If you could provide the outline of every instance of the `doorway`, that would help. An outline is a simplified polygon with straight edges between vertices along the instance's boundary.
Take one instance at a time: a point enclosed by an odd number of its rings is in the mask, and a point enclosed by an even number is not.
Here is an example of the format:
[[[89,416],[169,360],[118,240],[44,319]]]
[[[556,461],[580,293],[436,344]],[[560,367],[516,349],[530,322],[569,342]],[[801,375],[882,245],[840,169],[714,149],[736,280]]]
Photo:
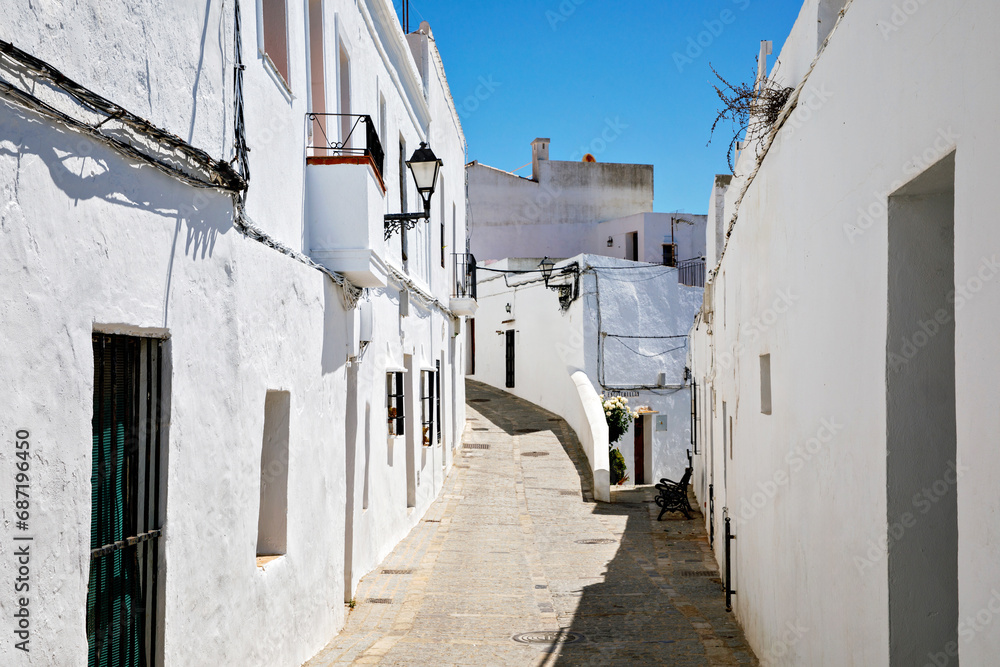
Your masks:
[[[507,330],[505,338],[505,356],[506,378],[505,386],[508,388],[515,388],[515,330]]]
[[[635,261],[639,261],[639,237],[638,232],[630,232],[626,234],[626,255],[625,259]]]
[[[634,421],[634,483],[637,485],[645,483],[645,415],[640,415]]]
[[[314,147],[312,154],[318,156],[326,156],[329,143],[326,120],[325,49],[322,0],[310,0],[308,9],[309,13],[310,71],[311,111],[317,115],[313,118],[311,130],[313,134],[312,143]]]
[[[350,58],[342,42],[339,49],[338,65],[339,69],[339,106],[338,111],[341,115],[340,141],[342,149],[351,149],[352,119],[347,115],[351,113],[351,82]]]
[[[166,493],[161,483],[167,445],[166,426],[169,419],[168,396],[161,378],[167,376],[164,340],[93,333],[94,379],[92,433],[92,489],[89,576],[86,610],[89,667],[117,664],[160,664],[162,652],[156,641],[162,637],[161,604],[163,565],[160,552]],[[27,440],[28,434],[17,431],[18,438]]]
[[[956,450],[955,327],[954,289],[955,285],[954,238],[954,183],[955,157],[953,153],[888,198],[887,397],[887,521],[890,665],[922,664],[945,646],[958,643],[958,539]]]

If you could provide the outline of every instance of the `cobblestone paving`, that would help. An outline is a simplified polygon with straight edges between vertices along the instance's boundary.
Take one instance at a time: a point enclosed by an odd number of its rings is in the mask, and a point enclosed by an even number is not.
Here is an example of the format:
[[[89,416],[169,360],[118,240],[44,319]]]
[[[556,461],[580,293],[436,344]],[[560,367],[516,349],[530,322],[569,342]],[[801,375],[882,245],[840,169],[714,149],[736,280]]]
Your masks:
[[[377,569],[361,581],[343,632],[307,664],[312,667],[349,664],[414,665],[758,665],[732,615],[725,612],[722,588],[701,521],[670,515],[657,524],[650,491],[638,491],[637,502],[595,504],[583,453],[571,428],[552,414],[487,386],[468,382],[470,408],[463,448],[443,491],[422,521]],[[547,633],[547,642],[526,644],[513,641],[515,634]]]

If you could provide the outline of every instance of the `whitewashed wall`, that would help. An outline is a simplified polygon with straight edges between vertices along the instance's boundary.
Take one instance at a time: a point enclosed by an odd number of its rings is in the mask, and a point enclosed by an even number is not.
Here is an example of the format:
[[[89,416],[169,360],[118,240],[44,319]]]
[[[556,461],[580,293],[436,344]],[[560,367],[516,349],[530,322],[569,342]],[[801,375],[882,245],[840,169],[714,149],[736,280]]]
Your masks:
[[[998,540],[996,479],[1000,456],[994,446],[1000,397],[991,380],[1000,364],[993,332],[1000,307],[994,264],[1000,243],[989,193],[981,187],[996,173],[994,156],[1000,140],[992,114],[1000,88],[987,63],[997,63],[996,30],[1000,9],[995,3],[903,2],[849,2],[844,16],[802,87],[797,109],[785,123],[752,182],[753,156],[745,150],[725,199],[725,225],[739,212],[692,341],[695,376],[705,391],[700,432],[707,453],[698,459],[701,491],[714,483],[718,537],[724,505],[735,521],[734,563],[735,611],[763,664],[959,664],[991,664],[1000,650]],[[887,340],[888,197],[954,150],[954,296],[940,295],[954,304],[957,460],[965,468],[955,484],[947,469],[925,479],[929,488],[944,483],[944,497],[957,498],[958,544],[947,545],[958,558],[958,641],[927,646],[927,633],[906,637],[890,631],[889,558],[909,530],[904,515],[889,516],[887,482],[887,352],[901,350],[908,340]],[[787,85],[798,85],[816,52],[804,47],[818,21],[808,2],[776,74]],[[761,414],[760,357],[770,353],[773,414]],[[929,580],[912,591],[916,603],[939,583]],[[923,503],[914,498],[911,517],[919,526]],[[928,554],[940,548],[944,534],[927,542]],[[896,507],[909,499],[892,497]]]
[[[580,417],[573,372],[583,371],[598,394],[614,388],[630,391],[640,387],[638,397],[629,398],[631,407],[646,405],[668,419],[668,431],[653,431],[651,458],[646,460],[647,479],[657,481],[662,477],[679,478],[687,464],[686,452],[690,445],[690,397],[684,378],[687,325],[699,305],[701,290],[677,285],[676,271],[667,267],[652,267],[606,257],[581,255],[557,264],[556,270],[577,261],[586,271],[581,277],[581,297],[562,313],[555,290],[546,289],[538,274],[510,275],[506,283],[502,274],[480,270],[479,311],[476,316],[476,361],[474,378],[510,392],[563,416],[577,430],[595,430]],[[505,338],[501,333],[515,329],[515,388],[506,389]],[[642,333],[651,336],[678,336],[671,339],[629,340],[600,344],[599,331],[612,334]],[[539,259],[517,259],[488,264],[489,269],[527,270],[536,269]],[[634,483],[632,429],[619,443]],[[657,387],[659,372],[667,373],[667,387]]]
[[[631,216],[602,222],[592,227],[582,251],[589,254],[604,255],[625,259],[628,252],[628,233],[638,233],[639,255],[635,259],[639,261],[658,264],[663,260],[663,245],[673,243],[677,245],[676,259],[680,261],[705,257],[707,216],[681,213],[638,213]],[[610,237],[613,245],[609,247],[607,243]]]
[[[413,301],[408,318],[398,317],[398,283],[372,293],[376,337],[360,362],[347,363],[357,346],[358,312],[345,310],[340,290],[324,274],[241,235],[233,226],[231,199],[224,195],[192,189],[37,115],[0,102],[0,240],[3,340],[0,433],[30,430],[33,454],[32,657],[48,664],[79,665],[87,662],[86,601],[89,566],[93,365],[91,335],[96,330],[168,337],[169,417],[166,461],[162,664],[299,665],[321,648],[342,625],[351,586],[418,521],[440,488],[465,419],[461,340],[452,319]],[[71,6],[13,0],[0,18],[7,39],[83,84],[223,160],[232,158],[233,3],[83,3]],[[431,68],[426,88],[389,2],[323,2],[327,33],[351,44],[353,112],[377,114],[377,93],[385,95],[391,136],[405,135],[409,152],[429,134],[444,165],[444,198],[457,205],[455,238],[464,239],[464,143],[440,68]],[[309,252],[303,210],[308,79],[305,3],[288,3],[289,93],[257,53],[256,4],[245,0],[242,7],[247,138],[251,148],[247,213],[263,230],[298,252]],[[445,445],[416,450],[420,479],[414,508],[407,509],[404,450],[386,438],[384,371],[410,353],[418,370],[444,358]],[[287,555],[262,568],[255,565],[264,397],[271,388],[291,392]],[[414,242],[425,258],[412,266],[416,284],[446,305],[451,273],[435,262],[440,200],[435,199],[432,227]],[[398,189],[396,142],[386,141],[386,186]],[[28,664],[27,657],[3,641],[0,663]],[[12,470],[12,448],[0,451],[0,467]],[[0,598],[0,613],[12,618],[12,596]],[[11,581],[14,562],[2,559],[0,577]],[[327,74],[333,76],[336,50],[329,47]],[[386,60],[376,53],[376,40],[395,56]],[[353,556],[352,572],[345,572],[345,552]],[[0,509],[8,523],[12,506]]]
[[[653,210],[653,169],[651,165],[571,162],[540,159],[534,181],[475,162],[467,167],[471,209],[472,251],[479,260],[532,256],[569,257],[586,252],[606,252],[607,233],[602,240],[595,232],[595,224]],[[590,247],[594,242],[601,243],[600,247]]]

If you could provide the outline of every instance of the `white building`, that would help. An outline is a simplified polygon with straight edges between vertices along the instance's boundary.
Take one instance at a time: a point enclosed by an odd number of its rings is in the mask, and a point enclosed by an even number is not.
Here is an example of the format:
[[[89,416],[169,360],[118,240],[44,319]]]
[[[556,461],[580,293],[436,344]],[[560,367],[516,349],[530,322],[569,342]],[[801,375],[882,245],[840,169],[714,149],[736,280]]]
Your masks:
[[[679,479],[688,463],[686,452],[691,446],[691,401],[686,369],[688,323],[700,307],[702,288],[680,285],[676,268],[644,264],[593,255],[580,255],[557,263],[547,284],[538,271],[539,259],[507,259],[478,268],[478,310],[474,323],[475,332],[473,378],[505,390],[560,415],[575,429],[594,471],[595,498],[609,502],[608,429],[598,394],[627,396],[631,408],[649,407],[617,444],[626,461],[630,485],[655,482],[664,477]]]
[[[479,310],[469,329],[470,369],[475,379],[509,391],[563,416],[576,430],[593,467],[596,499],[609,501],[608,432],[598,395],[626,395],[632,408],[650,408],[617,444],[627,464],[627,485],[654,483],[664,476],[679,480],[688,464],[686,451],[691,446],[689,381],[685,371],[686,335],[704,284],[706,215],[653,213],[653,166],[597,163],[589,156],[580,162],[549,160],[549,138],[533,140],[531,180],[475,162],[467,164],[470,217],[470,249],[478,262]],[[544,257],[558,262],[551,287],[571,281],[559,294],[546,287],[538,267]]]
[[[992,194],[982,186],[998,174],[995,161],[1000,135],[992,111],[1000,95],[995,45],[1000,8],[996,3],[808,0],[786,42],[771,79],[795,90],[760,151],[743,150],[733,179],[718,179],[712,195],[707,255],[714,264],[701,312],[692,331],[692,365],[698,388],[696,484],[703,503],[714,490],[716,549],[722,559],[723,508],[728,508],[737,538],[731,544],[735,612],[763,665],[994,665],[1000,652],[1000,496],[996,493],[1000,454],[996,446],[1000,397],[993,380],[1000,368],[995,330],[1000,311],[996,253],[1000,243]]]
[[[2,508],[8,549],[27,544],[31,564],[0,558],[0,578],[29,577],[29,587],[0,600],[3,615],[18,619],[17,641],[0,642],[1,664],[140,664],[193,665],[299,665],[339,631],[354,586],[418,521],[443,484],[464,424],[462,315],[475,309],[463,288],[465,239],[464,139],[429,27],[405,36],[388,0],[346,0],[132,3],[125,12],[104,3],[56,4],[14,0],[5,4],[0,26],[17,44],[0,43],[0,240],[3,341],[0,429],[10,446],[0,450],[0,463],[26,496],[17,506],[12,485]],[[422,209],[412,178],[401,163],[426,141],[443,162],[429,217],[408,234],[405,257],[399,232],[385,240],[383,215]]]
[[[532,178],[526,178],[472,161],[467,167],[470,204],[471,252],[479,261],[512,257],[546,256],[564,258],[586,253],[668,265],[693,265],[705,257],[704,230],[706,216],[681,213],[653,213],[653,169],[652,165],[601,163],[590,161],[561,161],[549,159],[550,139],[540,137],[532,142]]]

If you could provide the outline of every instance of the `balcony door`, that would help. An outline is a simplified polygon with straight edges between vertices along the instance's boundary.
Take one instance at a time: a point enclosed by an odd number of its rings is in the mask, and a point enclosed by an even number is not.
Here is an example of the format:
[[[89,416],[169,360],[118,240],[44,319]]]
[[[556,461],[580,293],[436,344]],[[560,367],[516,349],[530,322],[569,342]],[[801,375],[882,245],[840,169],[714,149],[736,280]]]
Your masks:
[[[339,97],[338,113],[340,114],[340,140],[343,148],[348,150],[351,146],[351,138],[352,120],[349,115],[351,111],[351,73],[350,58],[342,41],[339,47],[338,69]]]
[[[325,34],[323,18],[323,0],[309,0],[309,50],[310,72],[311,112],[317,114],[314,118],[312,125],[312,139],[311,144],[314,148],[311,154],[315,156],[325,156],[328,152],[326,148],[329,144],[327,131],[325,69]]]

